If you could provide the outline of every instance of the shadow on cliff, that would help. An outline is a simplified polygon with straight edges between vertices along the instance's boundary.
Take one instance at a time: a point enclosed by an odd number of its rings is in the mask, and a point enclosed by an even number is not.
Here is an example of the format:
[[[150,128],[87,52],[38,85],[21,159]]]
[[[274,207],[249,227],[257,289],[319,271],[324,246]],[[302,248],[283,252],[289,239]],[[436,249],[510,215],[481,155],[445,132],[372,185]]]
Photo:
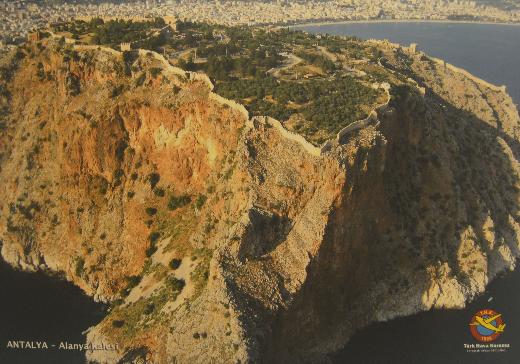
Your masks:
[[[424,302],[424,294],[431,286],[431,277],[425,268],[447,263],[453,277],[463,284],[469,284],[469,278],[460,272],[457,255],[461,232],[471,226],[476,233],[481,248],[488,253],[483,230],[488,216],[493,220],[496,241],[504,241],[510,246],[515,243],[509,219],[517,216],[519,192],[516,186],[520,183],[516,170],[497,138],[503,139],[517,157],[520,147],[517,140],[492,126],[474,114],[463,110],[430,92],[425,100],[408,90],[398,90],[392,103],[395,112],[383,116],[379,129],[386,142],[382,138],[371,148],[358,148],[354,165],[347,166],[347,183],[337,205],[330,214],[325,236],[319,250],[307,268],[308,277],[288,309],[278,314],[272,325],[272,335],[264,344],[263,362],[317,362],[323,360],[323,354],[338,351],[357,330],[378,319],[388,319],[430,309]],[[347,362],[348,345],[337,358],[337,362]],[[348,362],[371,362],[359,357]],[[443,312],[439,315],[454,315],[455,311]],[[403,349],[397,344],[395,351]]]
[[[257,259],[271,252],[286,239],[287,235],[292,227],[292,221],[286,216],[282,216],[274,212],[263,210],[258,207],[254,207],[249,212],[249,218],[250,222],[247,227],[243,244],[240,245],[238,256],[241,261],[245,259]]]

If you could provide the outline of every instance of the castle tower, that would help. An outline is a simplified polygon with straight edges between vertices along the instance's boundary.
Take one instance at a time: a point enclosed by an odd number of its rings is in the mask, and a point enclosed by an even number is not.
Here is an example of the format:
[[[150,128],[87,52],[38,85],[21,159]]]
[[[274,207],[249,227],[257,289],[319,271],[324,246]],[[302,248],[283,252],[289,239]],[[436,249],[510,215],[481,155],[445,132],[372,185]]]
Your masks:
[[[416,43],[411,43],[409,47],[410,53],[415,54],[417,54],[418,50],[418,44]]]
[[[170,26],[170,28],[174,31],[178,30],[177,29],[177,18],[173,16],[164,16],[163,19],[166,24],[166,25]]]
[[[28,40],[31,42],[37,42],[41,40],[41,32],[39,31],[33,31],[28,34]]]

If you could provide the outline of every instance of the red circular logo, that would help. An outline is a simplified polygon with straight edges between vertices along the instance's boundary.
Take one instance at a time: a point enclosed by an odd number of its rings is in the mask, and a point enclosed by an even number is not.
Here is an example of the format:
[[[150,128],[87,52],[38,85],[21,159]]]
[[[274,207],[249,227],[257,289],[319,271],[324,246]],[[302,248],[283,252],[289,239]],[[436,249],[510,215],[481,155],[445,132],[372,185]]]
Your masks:
[[[477,340],[481,342],[490,342],[494,341],[503,333],[506,326],[502,318],[502,315],[490,309],[485,309],[477,312],[471,319],[469,325],[472,336]]]

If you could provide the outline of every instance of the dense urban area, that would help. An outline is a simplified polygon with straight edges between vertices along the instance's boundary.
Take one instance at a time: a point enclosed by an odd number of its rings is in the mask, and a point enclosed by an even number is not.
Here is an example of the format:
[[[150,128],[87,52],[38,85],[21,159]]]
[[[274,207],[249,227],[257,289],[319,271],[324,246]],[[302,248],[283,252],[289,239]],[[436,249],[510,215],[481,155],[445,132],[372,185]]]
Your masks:
[[[185,0],[159,0],[103,2],[99,1],[21,0],[14,1],[2,0],[0,4],[0,39],[2,45],[21,41],[31,29],[44,26],[51,22],[63,21],[82,16],[98,16],[129,17],[138,15],[143,16],[173,16],[183,20],[217,23],[228,25],[289,24],[308,22],[351,20],[445,20],[487,21],[498,22],[520,22],[520,9],[516,0],[503,0],[499,1],[477,0],[470,1],[464,0],[335,0],[294,1],[290,0],[266,1]]]

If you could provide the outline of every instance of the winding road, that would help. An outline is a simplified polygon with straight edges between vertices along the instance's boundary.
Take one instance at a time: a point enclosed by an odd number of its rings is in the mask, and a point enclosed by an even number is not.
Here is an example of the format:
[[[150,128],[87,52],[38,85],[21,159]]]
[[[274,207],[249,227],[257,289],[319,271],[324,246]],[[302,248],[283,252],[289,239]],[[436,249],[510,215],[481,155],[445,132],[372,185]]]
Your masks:
[[[289,69],[303,62],[303,59],[302,59],[291,53],[285,54],[287,53],[280,54],[286,57],[287,57],[286,63],[278,67],[272,68],[266,72],[268,74],[276,78],[279,78],[282,71]]]

